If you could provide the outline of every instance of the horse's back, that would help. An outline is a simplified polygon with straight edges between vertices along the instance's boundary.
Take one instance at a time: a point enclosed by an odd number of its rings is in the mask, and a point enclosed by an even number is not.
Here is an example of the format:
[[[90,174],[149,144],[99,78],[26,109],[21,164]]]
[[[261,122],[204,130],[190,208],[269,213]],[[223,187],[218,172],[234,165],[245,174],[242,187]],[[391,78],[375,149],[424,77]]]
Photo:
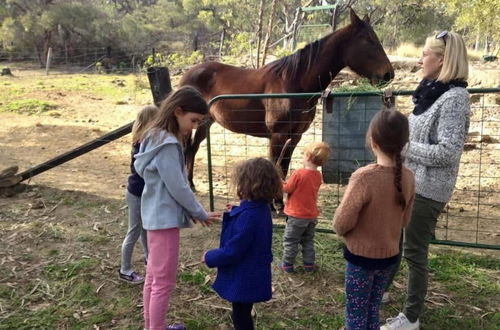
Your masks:
[[[265,89],[265,82],[262,78],[263,74],[259,70],[234,66],[217,62],[207,62],[196,65],[186,72],[181,79],[179,85],[191,85],[198,88],[205,96],[213,97],[222,94],[248,94],[263,93]]]

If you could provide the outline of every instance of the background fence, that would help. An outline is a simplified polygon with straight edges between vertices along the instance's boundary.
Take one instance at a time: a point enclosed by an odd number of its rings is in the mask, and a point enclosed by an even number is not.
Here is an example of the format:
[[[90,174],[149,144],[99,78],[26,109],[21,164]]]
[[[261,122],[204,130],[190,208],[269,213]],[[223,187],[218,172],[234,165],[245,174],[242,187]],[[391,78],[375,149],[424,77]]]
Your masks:
[[[438,220],[435,244],[440,244],[495,249],[500,249],[500,105],[500,88],[493,89],[469,89],[471,96],[471,122],[463,153],[455,192]],[[228,203],[237,202],[236,198],[229,193],[229,179],[232,168],[237,161],[257,156],[268,157],[268,139],[233,133],[216,124],[212,126],[207,145],[208,179],[211,208],[221,209]],[[340,128],[353,123],[349,115],[353,115],[362,133],[349,139],[359,141],[364,139],[364,130],[373,115],[380,107],[381,103],[361,101],[368,96],[381,98],[382,92],[347,93],[331,93],[328,98],[334,102],[320,102],[317,108],[317,114],[308,131],[304,133],[292,156],[289,174],[295,169],[301,167],[301,156],[304,146],[313,141],[329,140],[330,144],[336,139],[341,139],[343,134]],[[342,197],[345,187],[344,180],[333,180],[339,183],[326,183],[321,186],[318,203],[321,211],[318,227],[319,231],[330,232],[332,216]],[[322,169],[331,171],[323,173],[325,182],[332,182],[332,176],[346,177],[345,173],[332,173],[332,164],[340,162],[350,162],[360,167],[371,160],[371,153],[354,142],[352,146],[332,145],[334,152],[331,159]],[[305,93],[300,94],[222,95],[210,100],[211,105],[224,99],[267,98],[304,98],[319,97],[321,93]],[[407,114],[413,109],[411,98],[412,91],[394,91],[397,110]],[[284,216],[275,216],[275,222],[278,226],[284,224]],[[352,153],[360,155],[359,150],[363,156],[355,160],[351,159]],[[341,108],[342,104],[353,107],[354,111]],[[199,170],[195,164],[195,173]],[[334,129],[331,125],[338,125]],[[339,154],[338,150],[345,151]]]

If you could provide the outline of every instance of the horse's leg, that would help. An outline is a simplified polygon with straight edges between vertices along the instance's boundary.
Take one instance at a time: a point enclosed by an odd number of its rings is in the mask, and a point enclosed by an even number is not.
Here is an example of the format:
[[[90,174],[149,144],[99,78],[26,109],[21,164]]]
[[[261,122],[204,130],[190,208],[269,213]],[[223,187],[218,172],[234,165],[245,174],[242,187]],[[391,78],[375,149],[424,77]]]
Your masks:
[[[299,134],[288,136],[290,135],[276,133],[271,135],[270,145],[269,149],[270,153],[270,158],[273,163],[277,163],[280,153],[284,152],[283,153],[283,157],[280,164],[275,164],[280,167],[282,171],[283,177],[285,180],[287,174],[293,152],[296,146],[301,139],[301,135]],[[283,197],[275,199],[275,203],[278,211],[283,211],[284,207]],[[284,151],[283,148],[290,137],[291,141],[288,145]]]
[[[213,121],[209,119],[202,124],[196,129],[195,134],[193,139],[190,138],[186,147],[185,156],[186,165],[188,173],[188,180],[193,191],[196,191],[193,178],[195,157],[201,143],[206,137],[207,135],[206,133],[208,128],[212,125]]]

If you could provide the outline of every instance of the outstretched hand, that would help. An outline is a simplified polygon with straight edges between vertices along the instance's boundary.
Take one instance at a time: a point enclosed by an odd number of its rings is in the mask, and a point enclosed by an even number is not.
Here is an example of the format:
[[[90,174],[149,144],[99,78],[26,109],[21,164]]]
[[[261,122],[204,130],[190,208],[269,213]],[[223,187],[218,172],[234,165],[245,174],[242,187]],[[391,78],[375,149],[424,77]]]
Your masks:
[[[208,212],[208,218],[204,221],[201,220],[196,218],[192,218],[190,219],[194,222],[192,223],[200,223],[202,226],[206,227],[210,226],[215,222],[219,222],[221,219],[222,213],[220,212]]]

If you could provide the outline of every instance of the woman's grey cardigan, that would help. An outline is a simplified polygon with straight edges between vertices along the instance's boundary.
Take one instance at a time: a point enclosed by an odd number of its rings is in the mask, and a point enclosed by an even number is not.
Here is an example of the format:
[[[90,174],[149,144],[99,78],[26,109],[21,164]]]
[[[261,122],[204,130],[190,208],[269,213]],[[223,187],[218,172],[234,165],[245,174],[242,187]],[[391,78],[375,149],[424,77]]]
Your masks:
[[[444,93],[423,113],[419,115],[410,114],[409,119],[410,138],[406,154],[406,165],[414,172],[416,183],[416,193],[426,198],[445,203],[449,201],[452,195],[457,178],[460,160],[465,140],[469,127],[470,110],[469,95],[466,89],[461,87],[454,87]]]

